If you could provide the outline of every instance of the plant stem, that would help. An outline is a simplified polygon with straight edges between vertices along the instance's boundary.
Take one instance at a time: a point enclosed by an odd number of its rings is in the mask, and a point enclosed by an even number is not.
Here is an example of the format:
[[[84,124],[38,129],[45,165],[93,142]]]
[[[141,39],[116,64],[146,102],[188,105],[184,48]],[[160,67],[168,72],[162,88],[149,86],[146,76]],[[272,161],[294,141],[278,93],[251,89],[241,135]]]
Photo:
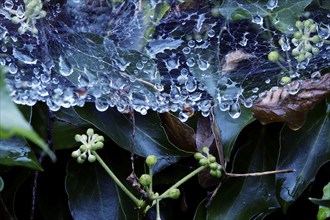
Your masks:
[[[231,173],[226,173],[227,176],[234,177],[238,177],[255,176],[260,176],[273,174],[286,173],[293,172],[296,170],[292,169],[287,169],[285,170],[266,171],[264,172],[248,173],[241,174]]]
[[[151,182],[149,186],[149,190],[148,191],[150,196],[153,192],[153,167],[148,166],[149,172],[150,177],[151,175]]]
[[[196,169],[184,177],[172,186],[159,196],[161,198],[166,197],[169,192],[171,189],[175,189],[181,185],[194,176],[209,166],[200,166],[200,167]]]
[[[159,201],[161,200],[157,199],[156,202],[156,220],[161,220],[160,213]]]
[[[109,175],[115,182],[123,191],[138,207],[142,207],[143,206],[145,202],[144,201],[137,198],[128,190],[125,186],[116,176],[110,169],[102,159],[96,152],[97,151],[92,151],[92,153],[96,158],[97,160],[100,164],[105,170]]]

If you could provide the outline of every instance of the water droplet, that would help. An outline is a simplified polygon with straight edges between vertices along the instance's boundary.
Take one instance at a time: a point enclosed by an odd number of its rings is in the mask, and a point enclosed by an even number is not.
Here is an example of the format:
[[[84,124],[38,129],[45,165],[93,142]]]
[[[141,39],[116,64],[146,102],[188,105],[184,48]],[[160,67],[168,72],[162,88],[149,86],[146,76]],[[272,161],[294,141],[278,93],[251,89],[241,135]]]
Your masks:
[[[313,82],[318,82],[321,78],[321,73],[318,71],[315,72],[311,74],[311,78]]]
[[[191,48],[195,47],[195,45],[196,45],[194,40],[190,40],[188,43],[188,46]]]
[[[248,98],[243,101],[243,105],[247,108],[251,108],[253,104],[253,100],[250,98]]]
[[[164,90],[164,86],[160,83],[156,83],[158,84],[155,84],[155,88],[160,92]]]
[[[208,31],[208,36],[210,37],[214,37],[215,35],[215,31],[212,29]]]
[[[278,1],[279,0],[268,0],[267,4],[266,5],[267,9],[272,10],[276,7],[277,7]]]
[[[22,62],[26,64],[35,64],[37,63],[37,59],[35,59],[30,56],[25,54],[20,51],[18,51],[15,47],[13,50],[13,54],[14,58],[15,58]]]
[[[204,71],[208,69],[209,65],[210,64],[206,61],[202,59],[199,59],[198,62],[198,66],[200,70]]]
[[[327,25],[323,23],[321,23],[318,27],[317,31],[319,36],[321,37],[319,38],[325,39],[329,38],[330,34],[330,26],[329,24]]]
[[[145,65],[141,62],[137,62],[136,64],[136,68],[140,70],[142,70],[144,66]]]
[[[310,59],[311,58],[308,58],[306,59],[301,62],[297,64],[297,69],[306,69],[309,63]]]
[[[252,22],[260,25],[261,27],[263,24],[263,19],[260,15],[256,15],[252,18]]]
[[[268,78],[268,79],[265,80],[265,83],[268,84],[272,81]]]
[[[16,16],[21,19],[22,18],[24,17],[25,13],[25,11],[23,5],[19,5],[16,10]]]
[[[101,112],[106,111],[109,107],[109,105],[106,99],[104,98],[97,98],[95,101],[95,105],[97,110]]]
[[[13,8],[14,4],[11,0],[6,0],[4,4],[4,8],[8,10]]]
[[[192,50],[188,47],[184,47],[182,50],[183,53],[185,54],[189,54],[191,51]]]
[[[8,71],[12,74],[16,74],[18,70],[18,68],[16,64],[12,63],[11,62],[8,66]]]
[[[280,40],[280,44],[283,51],[289,51],[291,48],[289,39],[286,35],[282,35]]]
[[[232,117],[234,119],[238,118],[240,116],[241,112],[239,103],[235,102],[237,103],[235,103],[231,105],[230,106],[228,112],[231,118]]]
[[[292,95],[294,95],[298,93],[301,87],[301,84],[299,80],[295,80],[297,81],[294,81],[286,85],[285,88],[288,93]]]
[[[166,60],[166,66],[168,70],[169,71],[173,69],[174,69],[178,68],[179,64],[178,60],[173,58],[169,58],[171,59]]]
[[[181,92],[179,88],[180,87],[175,86],[177,85],[172,84],[171,86],[170,95],[170,100],[174,103],[179,103],[181,100]]]
[[[178,80],[179,85],[183,85],[187,82],[188,78],[186,75],[179,75],[177,78],[177,82]]]
[[[187,91],[190,92],[194,92],[197,88],[197,83],[195,79],[193,78],[195,77],[189,76],[187,81],[185,85]]]
[[[253,88],[252,91],[253,93],[257,93],[259,90],[259,88],[257,87]]]
[[[60,56],[59,59],[59,70],[60,74],[64,76],[68,76],[72,74],[73,73],[73,69],[69,61],[62,56]]]
[[[190,73],[189,72],[186,68],[182,68],[180,72],[181,75],[186,76]]]
[[[193,67],[195,64],[195,59],[193,58],[188,58],[186,62],[186,63],[189,67]]]
[[[178,117],[181,122],[185,122],[189,119],[189,115],[187,113],[180,111],[182,112],[180,112]]]

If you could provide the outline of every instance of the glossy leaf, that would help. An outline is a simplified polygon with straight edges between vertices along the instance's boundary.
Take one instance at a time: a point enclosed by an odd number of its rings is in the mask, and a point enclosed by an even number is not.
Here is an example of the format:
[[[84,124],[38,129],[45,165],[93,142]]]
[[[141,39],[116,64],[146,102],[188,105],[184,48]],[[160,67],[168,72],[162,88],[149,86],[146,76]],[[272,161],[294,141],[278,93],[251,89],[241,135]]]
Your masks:
[[[206,210],[207,200],[205,199],[201,202],[200,203],[197,208],[193,219],[196,220],[204,220],[206,219],[207,211],[206,212],[207,208]]]
[[[330,156],[330,113],[330,104],[328,101],[327,106],[324,102],[308,114],[307,120],[304,126],[299,130],[295,132],[286,127],[282,129],[280,141],[281,142],[280,149],[280,154],[278,160],[277,169],[288,168],[288,167],[296,170],[297,171],[289,175],[278,175],[276,181],[278,198],[284,211],[286,211],[289,205],[293,203],[298,198],[308,185],[314,178],[321,165],[329,160]]]
[[[17,137],[10,137],[12,138],[4,139],[0,139],[0,164],[8,166],[22,166],[41,171],[43,170],[40,164],[39,163],[37,158],[24,139]]]
[[[30,124],[26,121],[24,117],[10,98],[4,80],[4,75],[0,68],[0,109],[1,107],[0,114],[0,138],[7,138],[15,134],[22,136],[33,142],[37,145],[43,150],[50,156],[52,160],[55,160],[56,158],[55,154],[50,150],[46,144],[33,129]]]
[[[231,151],[238,136],[242,129],[249,124],[255,120],[252,115],[250,109],[242,108],[240,117],[236,119],[231,118],[228,113],[229,112],[223,112],[218,108],[214,108],[214,117],[217,124],[221,131],[222,139],[222,143],[224,151],[224,157],[226,161],[230,161]]]
[[[330,199],[323,199],[309,198],[309,200],[313,202],[313,203],[318,205],[321,206],[327,207],[330,208]]]
[[[284,33],[291,33],[295,23],[303,13],[304,9],[313,1],[311,0],[300,0],[296,1],[288,0],[279,0],[276,6],[272,9],[267,7],[268,2],[273,2],[271,1],[261,1],[263,2],[255,1],[243,0],[235,1],[225,0],[220,7],[219,11],[226,19],[230,20],[251,19],[257,16],[261,17],[261,19],[264,17],[269,16],[271,21],[275,26],[279,30]]]
[[[234,177],[230,178],[224,182],[211,202],[207,212],[207,219],[223,219],[227,220],[234,219],[249,219],[261,212],[269,212],[271,207],[276,207],[279,205],[276,199],[275,192],[275,176],[271,175],[266,176],[250,177]],[[239,149],[234,161],[234,173],[238,173],[257,172],[274,170],[275,169],[278,150],[275,133],[268,130],[266,126],[260,128],[250,129],[247,133],[250,137],[247,143]]]
[[[145,157],[152,154],[163,159],[167,158],[171,160],[176,159],[171,157],[175,157],[177,158],[188,154],[173,147],[171,143],[167,139],[165,132],[161,127],[159,118],[157,114],[152,112],[148,113],[146,116],[142,116],[138,113],[135,114],[135,126],[133,123],[128,114],[122,114],[114,109],[110,109],[105,112],[100,112],[92,105],[87,105],[83,108],[75,108],[76,111],[81,118],[91,123],[106,134],[117,144],[121,147],[140,156]],[[132,140],[133,128],[135,129],[134,145],[133,147]]]
[[[115,184],[98,163],[92,163],[86,162],[83,164],[78,164],[75,160],[71,160],[67,165],[66,190],[68,195],[70,211],[74,219],[88,219],[111,220],[117,219],[120,212],[120,207]]]
[[[1,176],[0,177],[0,192],[3,190],[4,186],[4,182]]]

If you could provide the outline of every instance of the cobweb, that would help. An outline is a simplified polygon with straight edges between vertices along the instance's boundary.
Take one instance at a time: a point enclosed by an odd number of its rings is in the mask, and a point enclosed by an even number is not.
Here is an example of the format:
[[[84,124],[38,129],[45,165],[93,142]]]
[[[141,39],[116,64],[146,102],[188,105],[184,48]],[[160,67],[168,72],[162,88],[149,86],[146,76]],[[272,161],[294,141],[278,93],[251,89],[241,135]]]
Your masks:
[[[212,105],[228,112],[232,118],[240,117],[240,106],[251,107],[256,99],[263,96],[267,90],[281,86],[282,77],[289,77],[292,85],[288,87],[288,92],[293,95],[299,91],[299,81],[305,78],[317,76],[316,71],[320,71],[330,66],[329,40],[330,30],[330,14],[326,9],[305,13],[301,20],[311,18],[315,20],[317,27],[315,34],[320,37],[320,41],[312,45],[318,50],[316,54],[300,62],[291,52],[298,44],[291,41],[293,34],[289,33],[293,27],[289,27],[288,33],[278,30],[272,16],[263,16],[258,12],[249,19],[229,19],[213,1],[203,1],[187,4],[182,1],[140,1],[70,0],[66,2],[54,0],[45,1],[42,6],[46,14],[43,19],[37,14],[29,24],[36,27],[19,32],[19,28],[24,26],[28,12],[27,4],[32,1],[6,0],[0,5],[0,37],[1,43],[0,64],[8,67],[6,78],[13,100],[18,104],[33,106],[38,101],[46,102],[51,110],[56,111],[63,107],[82,106],[87,102],[94,102],[98,111],[104,111],[111,107],[116,107],[118,111],[125,113],[134,110],[144,115],[149,111],[166,112],[178,112],[179,119],[184,122],[197,110],[204,116],[209,116]],[[268,59],[268,54],[275,49],[282,58],[272,63]],[[277,7],[277,1],[268,1],[266,7],[270,11]],[[244,6],[233,0],[236,8],[245,10]],[[21,18],[20,22],[13,23],[13,17]]]

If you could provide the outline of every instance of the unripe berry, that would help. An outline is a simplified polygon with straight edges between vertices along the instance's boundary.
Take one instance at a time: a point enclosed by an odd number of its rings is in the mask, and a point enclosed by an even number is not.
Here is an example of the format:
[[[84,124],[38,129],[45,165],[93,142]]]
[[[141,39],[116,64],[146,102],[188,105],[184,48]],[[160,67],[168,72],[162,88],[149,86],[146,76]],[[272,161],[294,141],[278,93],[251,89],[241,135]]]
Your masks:
[[[318,35],[314,35],[311,40],[312,40],[313,43],[318,43],[322,40],[321,39]]]
[[[169,198],[174,199],[176,199],[180,197],[180,190],[178,189],[171,189],[169,192]]]
[[[90,154],[88,157],[88,161],[92,163],[93,162],[95,162],[96,158],[95,156]]]
[[[298,31],[294,33],[294,38],[297,39],[301,39],[302,37],[302,33],[299,31]]]
[[[212,163],[216,162],[216,158],[212,155],[211,154],[208,158],[210,163]]]
[[[12,23],[17,24],[21,21],[20,20],[16,15],[15,17],[11,18]]]
[[[78,148],[78,150],[72,152],[71,156],[74,158],[78,158],[81,154],[81,152]]]
[[[311,44],[307,43],[309,44],[305,44],[305,50],[308,51],[312,51],[312,47],[313,48]]]
[[[273,51],[269,53],[268,56],[268,60],[272,62],[274,62],[278,61],[279,57],[279,53],[277,51]]]
[[[151,176],[147,174],[143,174],[139,179],[140,184],[143,186],[148,186],[150,185],[152,181],[152,177]]]
[[[218,7],[215,7],[211,9],[211,14],[214,18],[218,18],[220,16],[220,12]]]
[[[304,24],[303,26],[303,22],[299,21],[297,21],[295,25],[296,25],[297,28],[303,28]]]
[[[94,145],[97,151],[98,148],[99,149],[103,148],[104,144],[103,142],[98,142],[94,144]]]
[[[85,145],[81,145],[80,148],[79,148],[81,152],[86,152],[87,151],[87,147]]]
[[[96,138],[96,142],[97,141],[103,142],[104,141],[104,137],[101,135],[100,135]]]
[[[199,160],[199,164],[202,166],[206,166],[208,164],[208,160],[205,158],[203,158]]]
[[[320,52],[319,48],[314,47],[312,48],[312,52],[314,55],[318,55]]]
[[[195,159],[199,160],[205,157],[201,154],[203,153],[198,152],[194,154]]]
[[[149,167],[153,167],[157,162],[157,157],[154,155],[149,155],[146,159],[145,163],[146,161],[146,163]]]
[[[287,76],[285,76],[281,78],[281,84],[284,85],[285,85],[291,82],[291,78]]]
[[[217,170],[218,166],[217,167],[217,163],[211,163],[209,166],[211,170]]]
[[[207,153],[205,154],[209,153],[209,148],[207,147],[203,147],[202,150],[202,152]]]
[[[299,54],[299,49],[298,48],[294,48],[292,51],[292,55],[294,56],[298,56]]]
[[[217,175],[217,170],[215,170],[211,169],[210,171],[210,175],[216,177]]]
[[[47,12],[43,10],[42,9],[39,13],[39,16],[42,18],[46,16]]]
[[[306,28],[310,28],[310,26],[314,23],[309,19],[304,21],[303,22],[303,23],[305,27]]]
[[[297,59],[298,62],[303,62],[301,61],[305,60],[305,58],[306,58],[304,54],[300,54]]]
[[[78,158],[82,158],[80,159],[85,160],[87,157],[86,153],[81,154]]]
[[[82,163],[86,160],[80,157],[78,157],[77,160],[78,163],[82,164]]]
[[[82,136],[78,134],[76,134],[75,137],[74,137],[77,142],[80,142],[82,138]]]
[[[316,32],[317,28],[318,27],[314,24],[313,23],[310,27],[310,31],[311,33]]]
[[[86,135],[92,136],[94,134],[94,130],[91,128],[89,128],[86,133],[88,134]]]
[[[219,170],[217,170],[216,173],[216,177],[219,178],[222,176],[222,172]]]

